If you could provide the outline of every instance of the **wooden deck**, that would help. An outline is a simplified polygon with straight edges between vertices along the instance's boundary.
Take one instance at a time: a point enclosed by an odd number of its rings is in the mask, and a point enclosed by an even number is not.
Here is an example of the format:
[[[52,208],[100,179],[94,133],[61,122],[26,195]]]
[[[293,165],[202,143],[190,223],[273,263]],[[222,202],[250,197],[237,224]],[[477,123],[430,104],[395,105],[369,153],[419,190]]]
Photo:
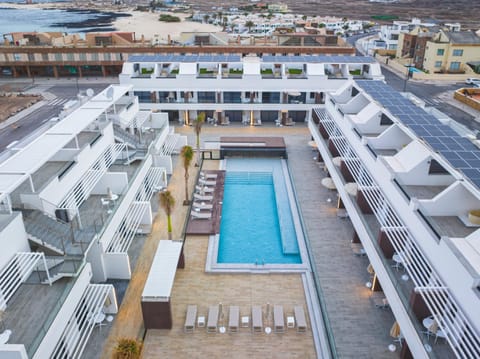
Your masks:
[[[214,206],[211,211],[212,215],[210,219],[201,219],[195,218],[191,215],[189,216],[186,234],[191,235],[211,235],[218,234],[220,230],[220,224],[224,191],[225,171],[203,171],[204,173],[217,174],[216,183],[214,187],[214,191],[211,195],[213,196],[213,201],[204,203],[210,203]]]

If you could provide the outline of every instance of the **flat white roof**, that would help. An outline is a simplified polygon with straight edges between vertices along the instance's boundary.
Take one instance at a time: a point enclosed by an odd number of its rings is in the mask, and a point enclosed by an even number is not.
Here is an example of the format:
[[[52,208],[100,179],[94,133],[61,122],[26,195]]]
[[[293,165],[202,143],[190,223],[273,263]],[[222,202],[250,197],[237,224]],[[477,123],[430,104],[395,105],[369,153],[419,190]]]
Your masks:
[[[158,246],[142,295],[142,300],[146,300],[167,301],[170,297],[172,288],[183,243],[182,241],[160,240]]]
[[[0,164],[0,193],[10,193],[30,175],[36,171],[74,138],[75,136],[86,128],[114,103],[127,93],[132,87],[132,85],[116,85],[109,87],[101,92],[78,109],[73,112],[64,119],[24,147],[22,149]]]

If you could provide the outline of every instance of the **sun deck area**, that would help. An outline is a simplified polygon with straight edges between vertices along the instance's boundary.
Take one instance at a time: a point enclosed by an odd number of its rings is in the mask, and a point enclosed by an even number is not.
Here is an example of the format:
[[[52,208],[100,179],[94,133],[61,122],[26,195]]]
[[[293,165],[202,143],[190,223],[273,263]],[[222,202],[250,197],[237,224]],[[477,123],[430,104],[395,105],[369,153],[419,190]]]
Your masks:
[[[320,284],[325,307],[314,306],[315,313],[311,313],[301,273],[206,274],[205,267],[209,235],[187,235],[185,239],[185,268],[177,271],[172,293],[173,330],[148,330],[145,336],[143,358],[166,357],[188,358],[193,357],[224,357],[226,352],[231,358],[260,357],[291,358],[311,358],[320,356],[316,351],[310,315],[323,311],[328,319],[327,328],[334,336],[336,352],[339,357],[388,358],[398,357],[400,351],[390,352],[387,346],[393,342],[389,332],[395,320],[390,309],[376,309],[372,299],[372,291],[364,285],[371,278],[366,269],[369,263],[366,257],[353,255],[350,245],[354,230],[350,220],[338,217],[336,209],[336,192],[324,188],[320,181],[327,175],[313,158],[315,154],[308,145],[310,138],[309,130],[303,125],[288,128],[272,126],[255,127],[254,134],[263,137],[268,135],[284,137],[289,160],[288,164],[296,193],[297,201],[303,220],[311,254],[313,270]],[[195,328],[194,332],[186,334],[183,330],[188,305],[197,305],[197,316],[204,316],[207,320],[208,306],[221,304],[224,315],[218,324],[227,326],[229,305],[240,306],[240,316],[251,315],[252,305],[261,305],[265,315],[268,302],[271,308],[276,304],[283,305],[285,317],[293,315],[293,306],[302,305],[307,316],[308,328],[306,333],[297,334],[296,330],[289,329],[283,334],[253,334],[249,328],[239,328],[239,332],[230,334],[208,333],[205,328]],[[117,337],[128,335],[140,338],[142,331],[140,306],[135,301],[143,287],[137,281],[145,280],[144,272],[148,265],[141,264],[132,277],[136,290],[128,291],[117,318],[102,357],[109,358]],[[252,129],[241,126],[217,127],[206,125],[202,130],[202,141],[218,141],[221,136],[252,136]],[[180,204],[183,199],[184,173],[182,166],[176,166],[169,185]],[[177,205],[174,215],[174,239],[181,235],[182,221],[189,216],[189,207]],[[147,241],[167,238],[165,215],[160,214]],[[200,171],[214,171],[219,169],[219,160],[204,160]],[[195,143],[192,128],[182,127],[178,132],[189,136],[189,143]],[[189,184],[190,192],[194,188],[197,175],[191,167]],[[273,326],[272,316],[269,323],[264,317],[264,326]]]

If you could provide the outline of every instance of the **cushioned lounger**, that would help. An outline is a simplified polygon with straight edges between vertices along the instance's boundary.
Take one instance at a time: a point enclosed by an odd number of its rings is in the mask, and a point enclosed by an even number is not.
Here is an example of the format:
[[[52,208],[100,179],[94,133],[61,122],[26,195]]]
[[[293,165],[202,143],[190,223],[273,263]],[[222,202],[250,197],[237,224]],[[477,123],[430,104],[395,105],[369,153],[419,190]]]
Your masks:
[[[197,306],[195,305],[188,305],[187,309],[186,318],[184,326],[184,332],[186,333],[193,332],[195,327],[196,316],[197,312]]]
[[[274,318],[274,331],[278,333],[283,333],[285,329],[284,318],[283,306],[279,305],[274,305],[274,312],[273,310]]]
[[[207,332],[209,333],[213,333],[217,332],[217,328],[219,312],[219,307],[218,305],[214,305],[209,307],[208,317],[207,326]]]
[[[239,307],[237,306],[230,306],[229,309],[229,317],[228,328],[230,332],[236,332],[238,331],[239,323]]]
[[[262,311],[261,306],[252,306],[252,331],[255,333],[261,333],[263,330],[263,324]]]

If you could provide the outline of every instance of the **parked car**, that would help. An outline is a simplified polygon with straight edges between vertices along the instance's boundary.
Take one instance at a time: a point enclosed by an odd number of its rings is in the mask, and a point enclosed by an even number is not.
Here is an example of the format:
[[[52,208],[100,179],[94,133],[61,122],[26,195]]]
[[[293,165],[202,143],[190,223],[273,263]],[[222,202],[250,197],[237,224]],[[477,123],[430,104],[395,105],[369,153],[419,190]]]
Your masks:
[[[465,82],[467,84],[471,85],[480,84],[480,78],[467,78]]]

